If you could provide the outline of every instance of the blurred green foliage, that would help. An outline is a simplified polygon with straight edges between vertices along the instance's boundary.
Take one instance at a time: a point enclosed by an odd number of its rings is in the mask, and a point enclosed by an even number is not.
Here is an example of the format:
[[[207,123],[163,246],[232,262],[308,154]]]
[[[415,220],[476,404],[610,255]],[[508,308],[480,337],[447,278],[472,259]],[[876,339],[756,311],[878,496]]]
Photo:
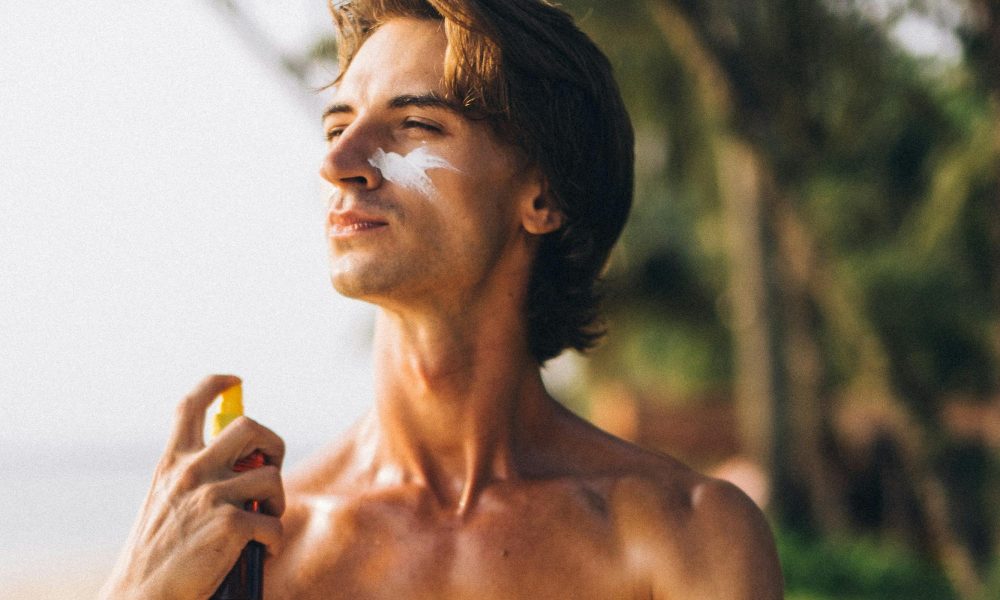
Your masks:
[[[957,597],[944,574],[936,567],[901,545],[864,538],[833,537],[825,539],[809,539],[793,533],[779,531],[777,539],[786,585],[786,599],[794,600],[949,600]]]
[[[803,538],[787,534],[782,542],[792,589],[801,597],[948,598],[946,575],[965,598],[980,590],[1000,538],[998,453],[987,432],[957,434],[945,417],[955,401],[986,407],[1000,398],[1000,4],[983,0],[927,2],[867,2],[694,0],[563,1],[605,50],[615,66],[637,130],[637,194],[634,214],[608,273],[608,319],[612,334],[591,363],[591,378],[621,381],[647,400],[685,404],[740,392],[748,378],[759,377],[776,398],[749,406],[745,423],[761,422],[752,411],[770,413],[760,436],[774,436],[771,470],[778,521],[797,527]],[[727,228],[740,195],[751,196],[761,223],[744,222],[756,235],[764,266],[752,276],[763,282],[764,298],[749,310],[762,316],[758,352],[769,354],[771,373],[746,373],[746,328],[733,320],[743,300],[733,287],[742,256]],[[923,19],[944,39],[958,40],[964,53],[950,59],[913,56],[891,34],[903,19]],[[873,542],[841,543],[832,540],[859,533],[909,540],[915,555]],[[845,429],[837,415],[856,406],[861,430]],[[725,181],[734,173],[761,186],[727,191]],[[935,561],[943,571],[928,570],[921,561]]]
[[[718,126],[705,113],[689,65],[672,51],[650,13],[657,4],[677,5],[728,76],[735,108],[724,128],[749,140],[764,158],[782,193],[790,199],[832,268],[859,288],[861,309],[887,343],[894,384],[920,414],[932,416],[941,395],[967,392],[981,396],[997,389],[997,369],[989,326],[996,318],[996,242],[989,222],[997,220],[996,175],[990,168],[991,147],[984,139],[969,153],[969,143],[992,115],[989,97],[979,90],[965,64],[941,65],[909,55],[888,38],[889,23],[874,21],[844,2],[837,11],[820,1],[745,3],[721,0],[699,3],[631,0],[613,3],[571,0],[562,3],[605,48],[615,65],[638,132],[636,208],[609,276],[609,312],[615,337],[648,329],[632,327],[637,307],[666,338],[659,344],[637,342],[651,352],[639,357],[634,343],[622,341],[597,357],[609,359],[608,373],[636,373],[641,387],[649,382],[644,363],[657,364],[684,379],[718,383],[730,379],[732,362],[726,308],[727,260],[712,136]],[[934,179],[951,166],[974,188],[953,188],[941,202],[935,198]],[[822,318],[815,324],[826,349],[850,355]],[[857,368],[830,355],[832,385]],[[690,356],[706,355],[705,343],[713,344],[712,374]],[[676,328],[701,331],[704,336],[680,336],[667,332]],[[635,357],[637,369],[623,368],[621,352]]]

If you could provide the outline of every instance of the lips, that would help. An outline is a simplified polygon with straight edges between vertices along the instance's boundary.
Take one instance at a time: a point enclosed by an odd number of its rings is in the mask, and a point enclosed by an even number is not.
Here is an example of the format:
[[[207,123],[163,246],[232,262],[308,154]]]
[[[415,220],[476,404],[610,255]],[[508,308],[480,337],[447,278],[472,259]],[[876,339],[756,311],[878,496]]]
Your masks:
[[[330,213],[328,235],[331,237],[342,237],[360,234],[377,230],[388,226],[388,222],[384,219],[375,215],[367,214],[354,210]]]

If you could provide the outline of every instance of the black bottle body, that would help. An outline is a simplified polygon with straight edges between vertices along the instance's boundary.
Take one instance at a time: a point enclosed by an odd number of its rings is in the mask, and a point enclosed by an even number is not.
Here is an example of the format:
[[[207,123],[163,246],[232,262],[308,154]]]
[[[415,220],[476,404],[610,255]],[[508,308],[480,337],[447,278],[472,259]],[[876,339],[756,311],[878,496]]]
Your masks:
[[[252,541],[244,549],[236,563],[215,593],[211,596],[211,600],[261,600],[263,589],[263,565],[265,553],[265,547],[260,542]]]

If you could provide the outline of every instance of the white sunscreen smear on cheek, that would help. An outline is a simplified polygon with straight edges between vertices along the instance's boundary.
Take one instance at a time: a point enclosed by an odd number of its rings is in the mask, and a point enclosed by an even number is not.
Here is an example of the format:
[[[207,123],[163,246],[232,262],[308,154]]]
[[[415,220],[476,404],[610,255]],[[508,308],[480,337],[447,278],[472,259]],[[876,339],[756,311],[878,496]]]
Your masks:
[[[417,191],[428,197],[434,196],[435,191],[434,187],[426,171],[433,168],[443,168],[458,171],[443,158],[431,154],[427,148],[421,147],[413,150],[404,156],[393,152],[386,153],[383,149],[379,148],[372,157],[368,159],[369,164],[377,168],[385,179],[394,183]]]

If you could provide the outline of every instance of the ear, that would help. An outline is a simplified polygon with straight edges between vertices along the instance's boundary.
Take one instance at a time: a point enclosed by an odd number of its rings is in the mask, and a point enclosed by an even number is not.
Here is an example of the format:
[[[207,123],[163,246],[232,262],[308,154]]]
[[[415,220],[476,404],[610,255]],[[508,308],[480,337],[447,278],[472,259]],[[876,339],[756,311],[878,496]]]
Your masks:
[[[557,206],[554,199],[549,191],[547,179],[541,176],[536,176],[536,184],[530,187],[531,193],[524,196],[521,202],[520,211],[521,225],[529,234],[542,235],[558,230],[564,222],[564,214]]]

